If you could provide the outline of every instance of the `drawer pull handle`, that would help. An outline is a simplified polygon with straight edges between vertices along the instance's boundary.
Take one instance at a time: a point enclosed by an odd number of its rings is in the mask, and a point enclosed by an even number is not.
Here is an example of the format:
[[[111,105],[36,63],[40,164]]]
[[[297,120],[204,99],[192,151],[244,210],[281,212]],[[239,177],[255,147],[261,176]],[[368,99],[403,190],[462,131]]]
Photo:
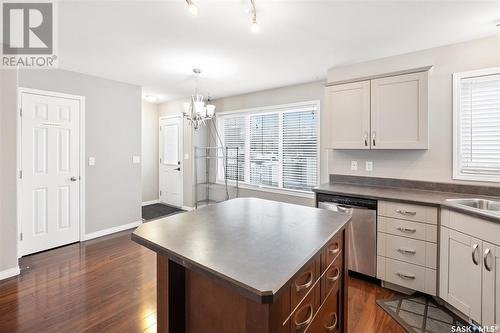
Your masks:
[[[415,233],[416,231],[416,229],[414,228],[401,227],[397,227],[397,231],[398,230],[405,233]]]
[[[416,250],[412,250],[400,248],[398,248],[397,251],[403,254],[409,255],[413,255],[416,254]]]
[[[332,281],[330,282],[334,282],[337,281],[340,276],[340,271],[337,267],[334,269],[335,275],[333,276],[328,276],[328,275],[326,276],[327,280]]]
[[[297,322],[295,319],[296,330],[299,331],[307,327],[311,322],[313,318],[314,310],[312,305],[310,304],[306,306],[308,309],[309,315],[307,319],[305,321],[297,323]]]
[[[415,276],[413,275],[411,275],[403,273],[398,272],[395,274],[404,279],[413,280],[415,279]]]
[[[411,216],[417,215],[415,211],[408,211],[399,209],[395,211],[400,214],[402,215]]]
[[[484,265],[487,271],[491,271],[492,267],[490,266],[489,266],[488,262],[488,258],[491,252],[491,250],[490,249],[486,249],[484,253]]]
[[[337,242],[333,245],[335,246],[334,249],[328,249],[328,252],[331,254],[337,254],[340,250],[338,242]]]
[[[325,325],[325,329],[329,332],[335,330],[336,326],[337,328],[338,318],[336,313],[333,313],[332,316],[332,321],[333,321],[332,325],[328,326],[329,325]]]
[[[303,290],[308,289],[313,283],[313,273],[314,272],[310,271],[306,273],[309,275],[309,279],[308,280],[305,284],[299,285],[295,282],[296,287],[296,291],[299,292]]]
[[[479,264],[479,260],[477,259],[477,255],[475,254],[477,254],[479,249],[479,245],[478,244],[474,244],[472,248],[472,260],[475,265],[477,265]]]

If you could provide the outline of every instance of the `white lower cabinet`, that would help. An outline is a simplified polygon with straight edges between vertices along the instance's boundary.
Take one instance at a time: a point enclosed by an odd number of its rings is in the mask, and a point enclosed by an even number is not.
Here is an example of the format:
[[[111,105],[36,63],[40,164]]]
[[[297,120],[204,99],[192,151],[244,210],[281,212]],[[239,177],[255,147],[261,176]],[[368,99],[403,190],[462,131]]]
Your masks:
[[[500,243],[500,223],[473,217],[445,209],[441,215],[440,242],[439,295],[442,299],[473,320],[484,326],[490,326],[500,324],[500,247],[496,244]]]
[[[482,269],[481,254],[481,241],[465,234],[443,227],[442,226],[440,241],[440,297],[454,307],[477,322],[481,322],[481,273]]]
[[[500,247],[483,241],[483,272],[482,279],[483,283],[482,288],[482,325],[494,325],[500,322]]]
[[[437,208],[406,203],[383,201],[378,201],[377,241],[377,278],[385,282],[423,292],[434,296],[436,295],[437,277],[436,271],[437,265]]]

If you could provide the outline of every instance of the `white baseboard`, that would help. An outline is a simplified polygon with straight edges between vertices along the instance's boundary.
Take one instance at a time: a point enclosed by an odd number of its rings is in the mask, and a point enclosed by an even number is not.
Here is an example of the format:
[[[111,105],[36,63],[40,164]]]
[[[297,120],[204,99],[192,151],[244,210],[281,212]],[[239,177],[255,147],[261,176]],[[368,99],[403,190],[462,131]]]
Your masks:
[[[1,280],[15,276],[20,274],[20,270],[19,266],[17,266],[6,270],[0,271],[0,280]]]
[[[180,207],[184,210],[189,211],[194,210],[194,207],[184,206]]]
[[[84,241],[93,239],[104,236],[118,232],[134,228],[142,224],[142,220],[131,223],[119,226],[106,229],[86,234],[85,233],[84,240],[86,240]]]
[[[150,201],[142,202],[142,206],[145,206],[159,203],[159,200],[154,200]]]

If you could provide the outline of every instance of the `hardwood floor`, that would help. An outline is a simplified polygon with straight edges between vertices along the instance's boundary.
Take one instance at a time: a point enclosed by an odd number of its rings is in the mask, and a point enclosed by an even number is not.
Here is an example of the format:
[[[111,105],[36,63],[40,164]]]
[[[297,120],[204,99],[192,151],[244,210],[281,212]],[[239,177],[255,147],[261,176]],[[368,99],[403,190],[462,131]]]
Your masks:
[[[0,333],[23,332],[138,332],[152,333],[156,331],[156,259],[155,254],[130,240],[130,230],[117,234],[81,243],[71,245],[22,258],[20,263],[22,272],[20,276],[0,281]],[[349,295],[349,332],[382,332],[393,333],[406,332],[375,303],[376,299],[393,297],[395,294],[369,282],[355,278],[350,278]]]

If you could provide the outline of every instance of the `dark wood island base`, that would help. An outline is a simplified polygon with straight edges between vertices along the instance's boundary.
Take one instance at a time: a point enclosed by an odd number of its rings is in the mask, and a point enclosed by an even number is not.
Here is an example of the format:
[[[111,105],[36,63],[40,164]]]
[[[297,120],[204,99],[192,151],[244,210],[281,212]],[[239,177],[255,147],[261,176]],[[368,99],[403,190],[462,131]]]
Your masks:
[[[157,333],[164,333],[266,333],[347,332],[347,278],[346,254],[347,244],[346,229],[342,229],[291,281],[290,286],[270,304],[262,304],[224,286],[224,282],[186,268],[161,254],[157,254]]]
[[[132,235],[132,239],[157,253],[157,333],[277,333],[347,333],[347,298],[348,226],[350,215],[326,210],[252,198],[238,198],[197,210],[172,216],[139,226]]]

